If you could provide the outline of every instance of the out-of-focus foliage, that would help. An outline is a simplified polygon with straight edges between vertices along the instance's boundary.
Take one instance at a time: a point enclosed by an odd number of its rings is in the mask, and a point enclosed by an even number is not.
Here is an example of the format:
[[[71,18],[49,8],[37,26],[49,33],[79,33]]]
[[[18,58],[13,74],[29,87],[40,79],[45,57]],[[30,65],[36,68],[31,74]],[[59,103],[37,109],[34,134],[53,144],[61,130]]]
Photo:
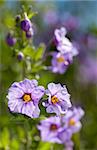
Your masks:
[[[39,13],[32,18],[33,14],[30,14],[29,18],[31,18],[34,25],[35,31],[35,35],[33,41],[37,47],[37,51],[34,50],[34,47],[31,48],[27,47],[22,50],[24,54],[28,56],[32,56],[34,62],[41,59],[45,47],[43,44],[39,45],[40,42],[44,42],[47,46],[49,42],[53,36],[54,29],[58,27],[65,26],[69,27],[67,36],[75,41],[79,48],[79,55],[70,66],[65,74],[61,75],[52,73],[48,71],[40,71],[46,69],[45,66],[40,66],[40,64],[34,63],[33,66],[33,74],[28,75],[31,80],[35,76],[36,78],[40,77],[39,80],[40,83],[45,86],[50,82],[60,82],[67,85],[68,89],[71,94],[73,104],[80,105],[84,108],[85,112],[85,116],[83,120],[83,127],[80,136],[76,135],[74,138],[76,144],[74,149],[78,150],[80,145],[80,150],[87,150],[85,149],[96,150],[97,148],[97,87],[97,77],[93,78],[95,73],[97,76],[97,63],[91,68],[90,72],[86,70],[81,70],[81,65],[86,66],[86,69],[89,67],[85,61],[93,58],[92,60],[97,59],[97,18],[96,20],[97,12],[97,1],[78,1],[80,2],[72,1],[71,2],[65,1],[55,1],[51,2],[47,1],[38,1],[34,2],[30,1],[6,1],[2,0],[0,3],[0,73],[0,134],[0,149],[9,150],[31,150],[29,149],[36,150],[56,150],[63,149],[62,145],[40,142],[39,133],[35,127],[36,121],[22,116],[12,115],[9,111],[7,107],[7,102],[6,98],[7,90],[11,84],[15,81],[20,81],[22,78],[21,74],[22,62],[18,62],[13,56],[13,48],[8,47],[5,41],[6,34],[10,31],[14,24],[15,17],[20,11],[23,4],[27,10],[30,5],[34,11]],[[77,20],[77,26],[73,21]],[[52,10],[53,15],[49,14]],[[38,75],[36,73],[38,69]],[[71,22],[69,23],[70,18]],[[28,66],[29,68],[29,61]]]

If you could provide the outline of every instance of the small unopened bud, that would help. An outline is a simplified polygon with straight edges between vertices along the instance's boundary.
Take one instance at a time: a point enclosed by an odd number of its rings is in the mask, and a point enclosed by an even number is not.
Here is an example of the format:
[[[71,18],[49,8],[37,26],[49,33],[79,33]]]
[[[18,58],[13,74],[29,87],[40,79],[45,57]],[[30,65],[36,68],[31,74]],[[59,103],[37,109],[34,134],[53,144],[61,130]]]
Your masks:
[[[21,19],[21,16],[19,15],[17,15],[15,19],[16,23],[19,23]]]
[[[21,52],[20,51],[17,55],[17,59],[20,61],[23,60],[24,56],[25,55]]]
[[[21,29],[26,32],[30,31],[29,30],[32,26],[31,22],[27,16],[26,12],[25,14],[24,12],[24,20],[21,21]]]
[[[32,28],[30,28],[30,30],[26,32],[26,37],[28,38],[32,38],[32,37],[34,34],[34,32]]]
[[[7,37],[6,35],[6,43],[10,46],[14,46],[16,42],[16,38],[14,37],[13,36],[11,33],[8,33]]]

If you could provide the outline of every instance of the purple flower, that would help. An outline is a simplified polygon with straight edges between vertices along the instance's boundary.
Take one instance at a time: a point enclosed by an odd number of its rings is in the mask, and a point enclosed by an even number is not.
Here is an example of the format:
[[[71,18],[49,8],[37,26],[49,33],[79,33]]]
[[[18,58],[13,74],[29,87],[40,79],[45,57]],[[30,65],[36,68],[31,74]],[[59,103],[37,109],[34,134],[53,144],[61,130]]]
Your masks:
[[[73,146],[74,144],[71,139],[72,137],[72,133],[70,129],[68,128],[64,128],[63,126],[63,129],[59,132],[58,137],[61,141],[63,145],[64,144],[65,145],[65,149],[68,150],[73,150]]]
[[[55,43],[57,50],[61,52],[62,54],[70,52],[71,53],[73,53],[73,55],[77,55],[78,53],[77,49],[75,48],[68,38],[65,37],[67,32],[65,28],[63,27],[60,29],[56,29],[54,33],[55,37]]]
[[[73,108],[68,110],[66,114],[63,118],[63,120],[62,118],[64,125],[65,123],[65,127],[70,129],[72,133],[80,132],[78,131],[80,130],[82,125],[81,124],[80,119],[83,117],[84,113],[84,112],[81,107],[75,107]]]
[[[10,46],[14,46],[16,42],[16,38],[11,35],[11,33],[7,33],[9,34],[6,36],[6,43]]]
[[[39,107],[38,106],[40,100],[44,94],[44,87],[42,86],[38,86],[38,82],[36,80],[32,80],[26,79],[22,81],[18,83],[19,82],[14,82],[9,89],[7,97],[8,99],[8,106],[11,112],[19,113],[24,114],[32,118],[36,118],[39,117],[40,111]]]
[[[31,22],[27,16],[27,14],[25,12],[24,15],[25,19],[21,21],[21,29],[26,32],[28,32],[31,27],[32,29],[32,23]]]
[[[70,64],[72,63],[73,59],[73,57],[71,53],[62,54],[60,53],[55,52],[51,55],[53,56],[51,63],[52,64],[50,68],[51,71],[52,69],[52,72],[57,73],[63,74],[67,69]]]
[[[72,133],[70,129],[65,127],[64,129],[64,125],[62,129],[59,133],[58,136],[58,138],[62,141],[63,145],[65,143],[66,144],[67,142],[69,146],[69,142],[70,144],[71,142]]]
[[[49,83],[48,85],[48,89],[46,91],[46,95],[48,96],[48,100],[43,102],[43,106],[46,107],[46,111],[49,113],[56,113],[58,115],[66,113],[67,110],[70,106],[71,108],[70,95],[67,90],[65,85],[63,86],[60,85],[62,84]]]
[[[62,130],[61,121],[60,122],[60,117],[51,117],[49,118],[48,118],[44,120],[41,121],[40,125],[38,125],[38,128],[40,131],[42,141],[44,141],[56,143],[62,143],[60,139],[58,137],[59,132]]]

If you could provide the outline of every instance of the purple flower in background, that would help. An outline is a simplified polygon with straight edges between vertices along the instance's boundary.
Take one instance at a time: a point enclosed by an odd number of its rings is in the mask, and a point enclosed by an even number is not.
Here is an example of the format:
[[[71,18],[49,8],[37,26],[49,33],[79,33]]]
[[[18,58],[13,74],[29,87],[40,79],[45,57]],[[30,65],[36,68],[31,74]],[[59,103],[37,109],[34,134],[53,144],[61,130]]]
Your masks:
[[[48,68],[51,70],[53,71],[51,72],[63,74],[67,69],[70,64],[72,63],[73,59],[73,55],[70,53],[63,54],[56,52],[55,52],[51,55],[53,56],[51,62],[51,67]]]
[[[81,107],[73,107],[75,108],[68,109],[68,111],[64,117],[63,118],[63,122],[65,126],[65,127],[70,129],[72,133],[74,133],[78,132],[81,128],[82,125],[81,124],[80,119],[83,117],[84,113],[84,112]]]
[[[8,35],[6,37],[6,43],[10,46],[14,46],[16,42],[16,38],[14,37],[12,37],[14,36],[10,34],[12,33],[8,33]]]
[[[57,143],[62,143],[60,139],[58,137],[59,132],[62,130],[61,121],[60,122],[60,117],[51,117],[46,119],[41,121],[40,125],[38,125],[38,128],[40,131],[42,141],[50,142]]]
[[[77,17],[70,15],[68,15],[67,20],[66,18],[64,24],[66,28],[68,31],[72,31],[76,30],[79,26],[79,19]],[[66,14],[65,13],[65,15],[66,15]]]
[[[56,115],[58,115],[66,113],[67,110],[70,106],[71,108],[70,95],[67,90],[65,85],[63,86],[60,85],[62,84],[49,83],[48,85],[48,89],[46,91],[46,95],[48,96],[48,100],[43,102],[43,106],[46,107],[46,111],[49,113],[56,113]]]
[[[90,57],[90,56],[86,58],[85,59],[83,62],[84,63],[80,65],[79,70],[78,76],[78,80],[81,80],[82,83],[95,83],[93,84],[97,83],[97,69],[94,67],[97,66],[97,59],[94,57]]]
[[[58,19],[58,15],[56,11],[54,10],[49,10],[45,12],[43,17],[45,25],[46,24],[48,24],[53,25],[57,23]]]
[[[45,91],[43,86],[38,86],[38,82],[36,80],[32,80],[26,79],[22,81],[18,83],[19,82],[14,82],[9,89],[7,97],[8,99],[8,106],[11,112],[19,113],[24,114],[32,118],[36,118],[39,117],[40,111],[39,107],[38,106],[40,100],[44,94],[44,90]]]
[[[59,132],[58,137],[61,141],[63,145],[64,144],[65,145],[65,149],[68,150],[73,150],[73,146],[74,144],[71,139],[72,137],[72,133],[70,129],[68,128],[64,128],[63,126],[63,129]]]
[[[61,52],[62,54],[70,52],[71,53],[75,53],[76,56],[78,53],[77,49],[75,48],[68,38],[65,37],[67,32],[65,28],[63,27],[59,28],[61,29],[56,29],[54,33],[55,37],[55,43],[57,50]]]

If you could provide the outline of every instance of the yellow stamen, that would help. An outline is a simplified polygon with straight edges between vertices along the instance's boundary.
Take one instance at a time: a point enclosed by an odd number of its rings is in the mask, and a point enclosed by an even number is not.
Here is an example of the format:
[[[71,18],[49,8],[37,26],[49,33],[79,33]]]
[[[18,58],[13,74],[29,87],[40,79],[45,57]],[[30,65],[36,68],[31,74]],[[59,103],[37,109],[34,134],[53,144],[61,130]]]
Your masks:
[[[60,101],[58,99],[56,96],[52,96],[51,101],[54,105],[55,104]]]
[[[67,60],[65,60],[64,56],[61,56],[57,58],[57,61],[60,63],[65,63],[63,64],[68,65],[69,64]]]
[[[60,63],[64,62],[65,60],[63,56],[61,56],[57,58],[57,61]]]
[[[75,121],[72,117],[69,121],[69,125],[72,126],[74,126],[76,122]]]
[[[27,102],[31,101],[31,95],[29,94],[24,94],[23,99],[26,103]]]

